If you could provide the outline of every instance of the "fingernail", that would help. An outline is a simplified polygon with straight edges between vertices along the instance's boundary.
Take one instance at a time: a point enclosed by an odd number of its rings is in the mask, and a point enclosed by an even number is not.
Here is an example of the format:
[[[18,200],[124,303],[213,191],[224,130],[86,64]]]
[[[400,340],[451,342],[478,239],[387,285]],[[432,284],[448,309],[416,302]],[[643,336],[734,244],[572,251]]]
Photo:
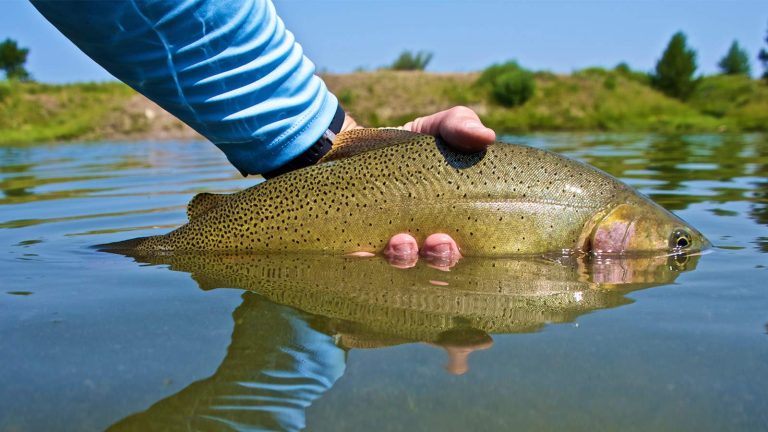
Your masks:
[[[415,249],[413,245],[411,244],[406,243],[404,244],[398,244],[393,246],[393,251],[398,254],[407,255],[413,254],[415,253]]]
[[[442,243],[433,246],[430,251],[433,255],[442,257],[446,257],[451,255],[452,251],[451,245],[447,243]]]

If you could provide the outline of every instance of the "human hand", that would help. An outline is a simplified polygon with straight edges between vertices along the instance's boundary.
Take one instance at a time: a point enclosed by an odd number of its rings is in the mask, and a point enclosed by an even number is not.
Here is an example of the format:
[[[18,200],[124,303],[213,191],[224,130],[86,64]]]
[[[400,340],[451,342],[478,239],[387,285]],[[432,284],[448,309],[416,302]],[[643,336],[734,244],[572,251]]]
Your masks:
[[[468,152],[480,151],[484,149],[495,141],[496,135],[494,131],[484,126],[475,112],[469,108],[462,106],[458,106],[427,116],[418,118],[406,124],[400,128],[410,131],[441,137],[448,145],[456,150]]]
[[[494,131],[483,126],[477,114],[467,107],[458,106],[427,116],[418,118],[405,124],[400,128],[409,131],[428,134],[441,137],[447,144],[457,150],[470,152],[483,150],[495,141],[496,136]],[[383,252],[393,266],[404,268],[415,266],[420,254],[434,266],[443,269],[447,269],[453,266],[461,257],[460,250],[457,244],[448,234],[440,233],[434,233],[425,239],[423,246],[420,251],[416,239],[408,233],[401,233],[393,236]],[[347,130],[360,127],[351,117],[347,115],[342,130]],[[352,253],[356,256],[367,256],[372,255],[367,253]]]
[[[427,134],[440,137],[450,146],[456,150],[468,152],[480,151],[484,149],[495,141],[496,135],[494,131],[484,126],[475,112],[468,107],[458,106],[433,114],[415,119],[397,128],[414,132]],[[341,132],[353,129],[362,128],[350,115],[346,115]]]

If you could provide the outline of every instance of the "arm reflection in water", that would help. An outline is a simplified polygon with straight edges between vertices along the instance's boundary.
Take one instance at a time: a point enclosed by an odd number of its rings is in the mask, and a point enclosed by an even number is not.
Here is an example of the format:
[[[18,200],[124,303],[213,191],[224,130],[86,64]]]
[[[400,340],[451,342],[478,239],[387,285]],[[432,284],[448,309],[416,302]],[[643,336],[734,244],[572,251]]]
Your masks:
[[[170,270],[188,272],[203,290],[225,287],[245,289],[244,301],[234,314],[235,327],[226,358],[213,376],[198,382],[113,426],[113,430],[240,429],[298,430],[305,426],[305,410],[344,374],[347,351],[353,348],[376,348],[406,343],[423,342],[443,348],[448,354],[448,372],[460,375],[468,371],[467,358],[472,352],[492,347],[491,333],[534,333],[549,323],[572,322],[585,313],[632,303],[625,295],[632,291],[673,282],[681,272],[695,268],[698,256],[670,256],[604,260],[585,257],[510,259],[466,259],[449,273],[420,264],[406,270],[393,268],[383,259],[359,259],[318,255],[239,255],[179,253],[149,255],[130,255],[138,262],[169,266]]]
[[[310,327],[310,315],[285,306],[275,304],[247,291],[243,296],[244,301],[233,314],[235,325],[227,355],[213,376],[190,385],[178,393],[156,403],[147,410],[128,417],[110,427],[110,431],[195,430],[299,430],[305,428],[305,410],[341,377],[345,369],[346,351],[336,345],[333,338]]]

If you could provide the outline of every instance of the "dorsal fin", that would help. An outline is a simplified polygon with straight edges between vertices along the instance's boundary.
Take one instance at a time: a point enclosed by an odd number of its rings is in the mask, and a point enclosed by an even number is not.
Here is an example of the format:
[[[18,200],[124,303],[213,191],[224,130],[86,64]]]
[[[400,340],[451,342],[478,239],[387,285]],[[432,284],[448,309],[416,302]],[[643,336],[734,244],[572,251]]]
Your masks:
[[[355,129],[343,132],[337,135],[332,148],[318,163],[345,158],[379,148],[400,144],[426,135],[400,129],[388,128],[366,128],[362,129]]]
[[[220,205],[229,196],[222,194],[215,194],[204,192],[205,193],[200,193],[194,196],[187,206],[187,215],[189,220],[191,221],[199,217],[214,208]]]
[[[402,338],[373,334],[367,334],[363,331],[358,331],[350,333],[341,332],[337,335],[338,339],[338,345],[348,349],[356,348],[357,349],[364,349],[379,348],[398,345],[413,342]]]

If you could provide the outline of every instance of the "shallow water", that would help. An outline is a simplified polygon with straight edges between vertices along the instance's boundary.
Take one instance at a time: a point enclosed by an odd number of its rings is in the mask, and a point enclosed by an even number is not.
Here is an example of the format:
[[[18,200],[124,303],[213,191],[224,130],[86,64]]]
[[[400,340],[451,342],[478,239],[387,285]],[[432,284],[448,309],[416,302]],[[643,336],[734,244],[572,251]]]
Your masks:
[[[185,221],[185,205],[195,192],[233,192],[258,181],[240,178],[209,143],[102,143],[0,148],[0,430],[169,430],[245,428],[331,430],[768,430],[768,272],[768,137],[757,135],[705,135],[674,137],[602,134],[545,134],[507,139],[552,149],[586,161],[627,181],[701,230],[716,245],[709,254],[683,262],[607,263],[576,260],[464,260],[448,274],[422,265],[410,270],[393,269],[382,261],[321,257],[190,257],[151,264],[94,250],[91,245],[165,232]]]

